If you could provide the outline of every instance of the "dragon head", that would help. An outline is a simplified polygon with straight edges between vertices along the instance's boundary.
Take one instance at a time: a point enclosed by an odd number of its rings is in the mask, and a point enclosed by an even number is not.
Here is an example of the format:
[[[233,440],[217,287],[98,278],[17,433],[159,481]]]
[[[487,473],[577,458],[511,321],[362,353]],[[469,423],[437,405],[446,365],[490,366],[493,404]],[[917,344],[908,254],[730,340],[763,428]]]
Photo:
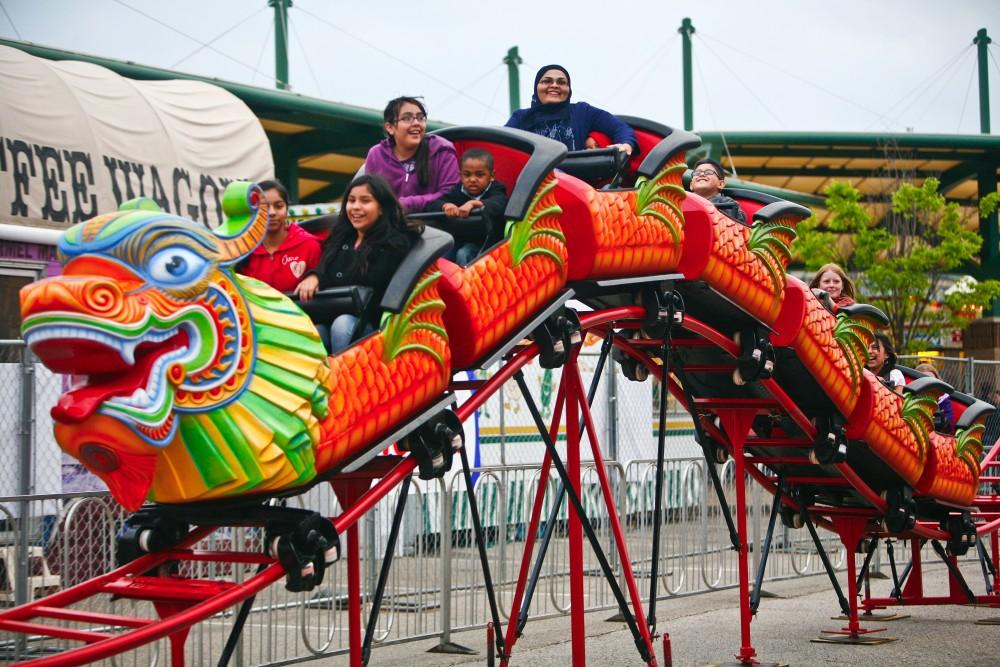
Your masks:
[[[256,339],[260,336],[247,290],[262,292],[258,300],[282,301],[282,297],[259,283],[233,275],[230,268],[258,244],[266,232],[267,214],[260,189],[250,183],[232,183],[222,199],[227,222],[215,231],[159,210],[147,200],[130,201],[120,211],[99,216],[68,229],[58,243],[63,274],[28,285],[21,292],[22,335],[28,346],[51,371],[71,375],[70,387],[52,410],[59,444],[105,481],[116,498],[129,509],[135,509],[148,497],[167,502],[219,495],[221,489],[245,488],[254,474],[241,465],[240,455],[227,449],[232,436],[248,447],[264,447],[275,439],[275,427],[262,438],[252,435],[258,424],[245,424],[225,410],[247,395],[256,377]],[[305,344],[311,359],[323,359],[321,344]]]

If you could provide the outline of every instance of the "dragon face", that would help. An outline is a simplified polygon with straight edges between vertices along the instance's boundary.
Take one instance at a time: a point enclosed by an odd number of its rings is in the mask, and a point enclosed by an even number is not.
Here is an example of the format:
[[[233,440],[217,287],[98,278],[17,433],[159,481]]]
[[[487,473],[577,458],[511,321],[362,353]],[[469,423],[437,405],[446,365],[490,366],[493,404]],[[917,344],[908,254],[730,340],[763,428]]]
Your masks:
[[[100,216],[70,228],[58,243],[64,274],[28,285],[21,292],[22,335],[28,346],[51,371],[71,375],[70,387],[52,410],[59,444],[102,478],[121,503],[133,510],[148,496],[159,451],[176,443],[181,416],[216,409],[242,394],[251,379],[253,334],[251,317],[232,275],[224,269],[254,248],[266,228],[266,213],[260,209],[260,190],[248,184],[232,184],[223,201],[230,220],[216,233],[187,220],[155,210],[137,208]]]

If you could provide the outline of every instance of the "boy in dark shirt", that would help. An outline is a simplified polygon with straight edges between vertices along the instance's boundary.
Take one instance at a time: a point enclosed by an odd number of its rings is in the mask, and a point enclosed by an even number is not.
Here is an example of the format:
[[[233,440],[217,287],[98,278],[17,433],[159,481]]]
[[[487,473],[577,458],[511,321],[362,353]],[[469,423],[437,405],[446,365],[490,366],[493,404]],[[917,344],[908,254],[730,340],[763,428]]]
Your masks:
[[[737,201],[721,193],[725,185],[724,171],[720,163],[710,158],[705,158],[695,163],[689,187],[691,191],[703,197],[715,205],[718,210],[729,217],[742,223],[746,223],[745,214]]]
[[[460,161],[460,183],[442,197],[428,204],[425,211],[440,211],[450,218],[468,218],[471,212],[478,209],[482,214],[487,233],[485,241],[481,246],[474,243],[464,243],[453,252],[456,263],[465,266],[483,251],[501,240],[503,235],[504,211],[508,202],[505,186],[494,179],[494,160],[492,154],[485,149],[473,148],[464,152]]]

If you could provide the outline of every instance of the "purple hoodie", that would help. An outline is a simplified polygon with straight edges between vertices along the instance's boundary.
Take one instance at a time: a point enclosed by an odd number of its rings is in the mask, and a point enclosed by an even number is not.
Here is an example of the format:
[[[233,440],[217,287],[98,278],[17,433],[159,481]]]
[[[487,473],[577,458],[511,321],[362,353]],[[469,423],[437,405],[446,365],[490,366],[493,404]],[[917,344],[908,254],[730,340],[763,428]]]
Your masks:
[[[441,197],[460,181],[457,156],[454,145],[450,141],[435,135],[427,135],[429,150],[429,183],[425,186],[420,186],[412,160],[402,162],[397,158],[387,138],[370,148],[364,166],[364,174],[376,174],[386,179],[399,199],[401,205],[405,213],[415,213],[423,211],[427,204]]]

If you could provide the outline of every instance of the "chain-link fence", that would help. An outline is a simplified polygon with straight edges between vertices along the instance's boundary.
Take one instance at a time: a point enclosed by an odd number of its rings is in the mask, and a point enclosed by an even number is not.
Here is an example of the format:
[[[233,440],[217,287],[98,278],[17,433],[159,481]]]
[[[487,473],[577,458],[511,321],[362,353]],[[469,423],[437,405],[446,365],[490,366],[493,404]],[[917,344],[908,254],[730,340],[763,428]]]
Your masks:
[[[19,604],[105,573],[115,564],[115,536],[127,515],[80,465],[62,454],[52,437],[48,412],[64,388],[64,380],[32,362],[20,341],[0,343],[5,363],[0,361],[0,437],[8,456],[0,478],[0,603]],[[565,500],[550,514],[558,484],[555,475],[541,484],[539,464],[545,451],[515,384],[494,395],[467,426],[467,447],[475,465],[473,492],[486,528],[487,549],[502,614],[508,616],[536,493],[543,488],[542,525],[551,527],[552,540],[528,610],[532,618],[554,616],[570,611]],[[375,636],[376,645],[439,636],[441,646],[450,646],[453,631],[482,626],[489,620],[483,580],[471,528],[465,478],[453,473],[444,479],[411,484],[399,540]],[[720,504],[693,436],[691,419],[670,401],[667,422],[667,450],[656,596],[666,598],[737,585],[737,556],[730,543]],[[595,421],[633,568],[644,600],[650,591],[658,396],[655,382],[628,382],[609,364],[594,401]],[[259,665],[290,662],[347,651],[346,562],[330,567],[320,590],[294,594],[275,584],[257,596],[232,664]],[[395,492],[366,514],[359,527],[364,614],[368,613],[399,492]],[[822,567],[807,532],[784,529],[779,523],[767,569],[767,581],[818,573]],[[581,498],[616,575],[623,576],[593,462],[585,443]],[[189,664],[216,663],[234,620],[232,609],[194,627],[186,648]],[[770,512],[770,496],[756,484],[749,484],[747,524],[755,568]],[[69,641],[28,639],[0,633],[0,660],[35,657],[69,647]],[[615,602],[592,552],[585,547],[585,598],[588,609],[612,608]],[[257,529],[218,529],[201,546],[261,552],[262,535]],[[558,374],[534,367],[525,374],[544,416],[551,416],[558,391]],[[253,575],[251,566],[205,563],[185,568],[179,575],[240,581]],[[113,599],[106,596],[84,602],[80,609],[115,614],[154,616],[148,603]],[[289,502],[333,516],[341,510],[329,487],[321,485]],[[113,660],[115,665],[146,665],[165,658],[169,650],[165,640]],[[735,509],[735,481],[732,463],[719,467],[726,504]],[[848,556],[834,535],[823,534],[824,547],[839,568]],[[596,354],[585,354],[580,361],[586,383],[596,367]],[[886,562],[881,551],[874,564]]]

